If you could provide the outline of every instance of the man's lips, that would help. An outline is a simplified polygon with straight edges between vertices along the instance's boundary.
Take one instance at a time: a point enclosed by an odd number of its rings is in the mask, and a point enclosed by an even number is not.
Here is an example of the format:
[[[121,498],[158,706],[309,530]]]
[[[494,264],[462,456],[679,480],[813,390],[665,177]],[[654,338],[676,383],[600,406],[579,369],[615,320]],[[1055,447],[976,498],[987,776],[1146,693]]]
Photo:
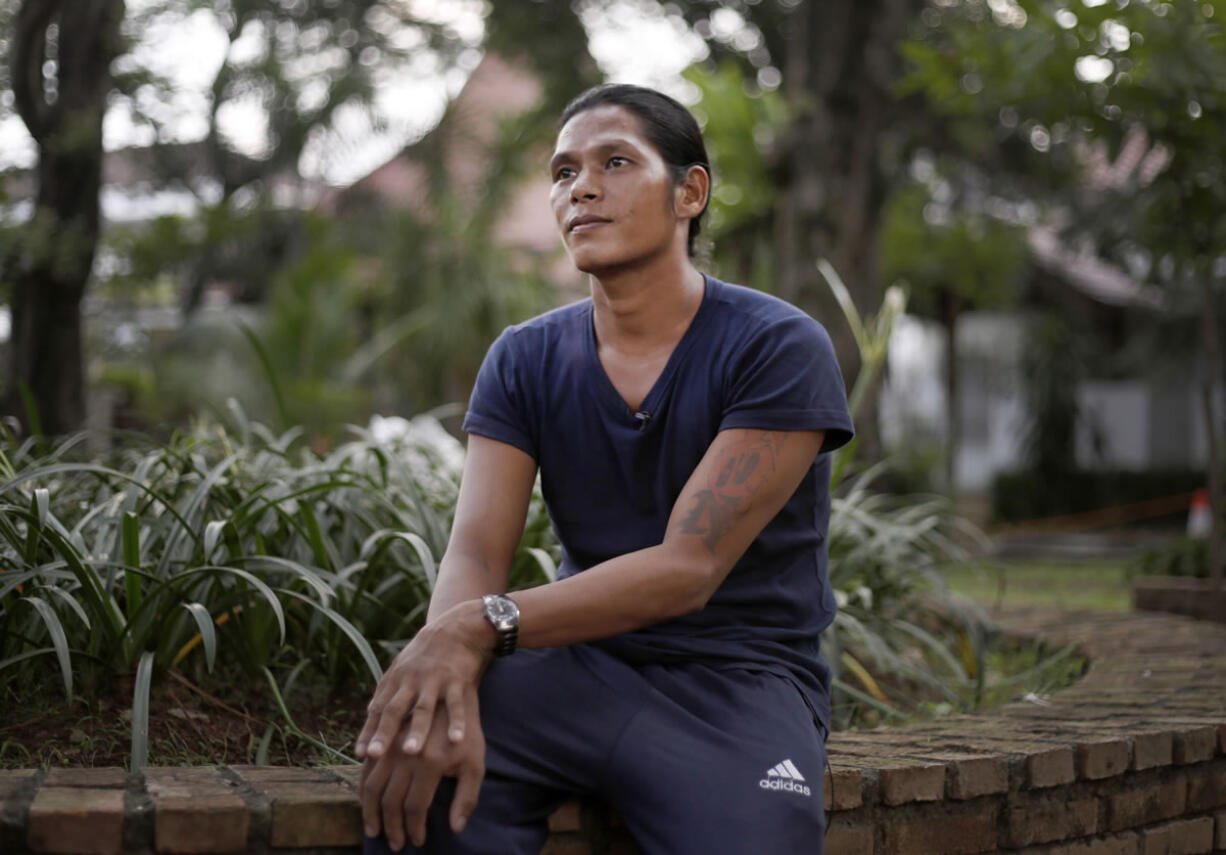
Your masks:
[[[585,215],[572,219],[568,226],[568,231],[572,233],[581,233],[595,229],[610,222],[608,219],[591,215]]]

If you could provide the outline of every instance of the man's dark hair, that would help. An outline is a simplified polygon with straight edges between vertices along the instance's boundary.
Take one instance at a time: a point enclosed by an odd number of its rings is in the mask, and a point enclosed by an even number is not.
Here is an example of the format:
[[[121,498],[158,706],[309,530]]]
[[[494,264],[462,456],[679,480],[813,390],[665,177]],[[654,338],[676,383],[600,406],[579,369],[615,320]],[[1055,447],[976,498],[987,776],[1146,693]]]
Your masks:
[[[571,101],[562,113],[560,125],[564,125],[577,114],[602,105],[615,105],[628,110],[642,122],[645,136],[657,150],[672,172],[676,181],[681,183],[692,166],[700,166],[712,177],[712,171],[700,129],[692,114],[675,99],[652,89],[628,84],[606,84],[591,88]],[[693,255],[695,241],[700,232],[702,218],[706,211],[705,205],[703,211],[689,222],[688,253]]]

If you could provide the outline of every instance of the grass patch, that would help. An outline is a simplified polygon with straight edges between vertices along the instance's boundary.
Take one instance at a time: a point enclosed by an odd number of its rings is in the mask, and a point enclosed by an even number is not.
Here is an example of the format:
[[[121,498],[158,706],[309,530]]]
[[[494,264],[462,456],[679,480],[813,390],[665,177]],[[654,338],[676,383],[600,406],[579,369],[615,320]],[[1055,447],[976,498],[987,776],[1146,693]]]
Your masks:
[[[1108,611],[1127,611],[1131,608],[1130,583],[1127,574],[1127,562],[1123,560],[1073,559],[1053,559],[973,562],[946,567],[940,571],[950,589],[988,607],[1031,606]]]

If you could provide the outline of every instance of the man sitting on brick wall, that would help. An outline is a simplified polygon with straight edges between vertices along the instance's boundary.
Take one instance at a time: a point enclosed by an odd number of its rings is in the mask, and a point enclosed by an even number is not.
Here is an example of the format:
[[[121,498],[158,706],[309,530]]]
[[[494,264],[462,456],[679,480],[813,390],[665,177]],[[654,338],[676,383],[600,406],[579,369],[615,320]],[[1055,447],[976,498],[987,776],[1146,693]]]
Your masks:
[[[615,84],[587,91],[566,109],[550,166],[555,217],[573,262],[590,277],[591,297],[507,329],[493,344],[479,373],[464,426],[471,436],[455,522],[424,628],[394,661],[377,688],[355,750],[365,759],[360,786],[368,854],[391,850],[536,855],[546,839],[546,818],[570,793],[594,793],[609,803],[647,854],[821,852],[823,824],[821,789],[830,674],[819,654],[819,637],[836,608],[825,567],[831,451],[853,435],[842,380],[827,333],[814,319],[776,298],[703,275],[692,264],[693,243],[709,198],[711,171],[699,127],[682,105],[653,90]],[[564,556],[557,582],[505,595],[537,470]]]

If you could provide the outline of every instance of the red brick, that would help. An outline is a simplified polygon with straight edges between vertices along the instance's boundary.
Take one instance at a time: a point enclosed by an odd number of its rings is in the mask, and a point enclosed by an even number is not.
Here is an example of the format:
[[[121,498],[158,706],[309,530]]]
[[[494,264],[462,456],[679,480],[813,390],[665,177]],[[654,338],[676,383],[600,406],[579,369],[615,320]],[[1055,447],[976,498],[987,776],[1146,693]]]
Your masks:
[[[548,828],[553,832],[578,831],[581,827],[581,806],[578,800],[572,798],[565,802],[551,814],[548,820]]]
[[[287,767],[236,765],[228,767],[257,789],[268,783],[329,783],[335,780],[328,767]]]
[[[1110,830],[1117,831],[1137,827],[1162,820],[1178,817],[1184,812],[1187,801],[1187,787],[1183,778],[1176,778],[1171,780],[1140,787],[1133,787],[1108,796],[1108,812],[1107,823]]]
[[[1193,770],[1188,773],[1188,810],[1199,812],[1226,806],[1226,762],[1220,762],[1215,764],[1211,764],[1211,768]]]
[[[1070,746],[1038,750],[1028,754],[1026,759],[1027,783],[1030,788],[1043,788],[1070,783],[1076,779],[1075,766],[1075,754]]]
[[[1007,817],[1009,846],[1016,847],[1065,840],[1072,838],[1093,835],[1098,831],[1098,803],[1094,800],[1068,801],[1056,800],[1011,807]]]
[[[873,855],[874,850],[873,831],[872,827],[861,823],[840,822],[836,820],[832,822],[826,833],[825,840],[825,855]]]
[[[1058,846],[1046,850],[1046,855],[1138,855],[1139,849],[1139,839],[1135,833],[1126,833]]]
[[[950,795],[955,799],[963,800],[986,795],[1004,793],[1008,791],[1008,763],[1005,757],[997,755],[964,755],[950,757]]]
[[[1078,774],[1083,779],[1096,780],[1120,774],[1129,769],[1130,753],[1128,741],[1124,738],[1078,743]]]
[[[74,768],[57,767],[49,770],[42,783],[43,787],[91,788],[122,789],[126,787],[127,779],[127,771],[120,767]]]
[[[124,806],[123,790],[58,787],[44,786],[35,797],[29,811],[27,830],[27,846],[35,852],[60,853],[67,855],[109,855],[121,852],[123,840]]]
[[[36,771],[32,769],[24,769],[20,770],[0,770],[0,802],[7,801],[15,797],[18,792],[31,779],[35,776]]]
[[[269,800],[271,811],[271,828],[269,842],[271,847],[338,847],[359,845],[362,838],[360,807],[357,796],[343,782],[307,783],[287,781],[265,783],[261,788]]]
[[[173,796],[198,794],[205,795],[233,793],[236,789],[232,783],[221,775],[218,769],[211,767],[149,767],[144,770],[146,791],[155,798],[160,795]]]
[[[994,808],[986,807],[979,810],[925,818],[897,819],[887,824],[884,831],[884,855],[965,855],[994,850],[996,846],[996,813]]]
[[[1133,757],[1131,768],[1137,771],[1169,765],[1173,762],[1173,750],[1174,738],[1171,732],[1153,732],[1133,735]]]
[[[1216,753],[1219,736],[1216,725],[1176,732],[1174,742],[1174,763],[1179,764],[1188,764],[1207,761],[1212,759]]]
[[[943,799],[945,791],[945,780],[946,770],[943,764],[922,764],[918,762],[879,767],[879,777],[883,801],[890,806],[921,801],[937,801]]]
[[[824,809],[828,811],[839,811],[855,809],[863,803],[863,787],[864,781],[862,771],[857,768],[834,766],[825,774],[823,786]]]
[[[356,791],[359,784],[362,766],[358,765],[347,765],[345,766],[333,766],[325,767],[328,771],[345,781]]]
[[[245,852],[248,847],[249,813],[244,801],[232,792],[227,794],[161,795],[155,797],[154,834],[156,852],[169,854]]]
[[[1214,821],[1212,817],[1202,817],[1197,819],[1181,820],[1150,828],[1141,831],[1141,855],[1199,855],[1210,852],[1213,847]]]

